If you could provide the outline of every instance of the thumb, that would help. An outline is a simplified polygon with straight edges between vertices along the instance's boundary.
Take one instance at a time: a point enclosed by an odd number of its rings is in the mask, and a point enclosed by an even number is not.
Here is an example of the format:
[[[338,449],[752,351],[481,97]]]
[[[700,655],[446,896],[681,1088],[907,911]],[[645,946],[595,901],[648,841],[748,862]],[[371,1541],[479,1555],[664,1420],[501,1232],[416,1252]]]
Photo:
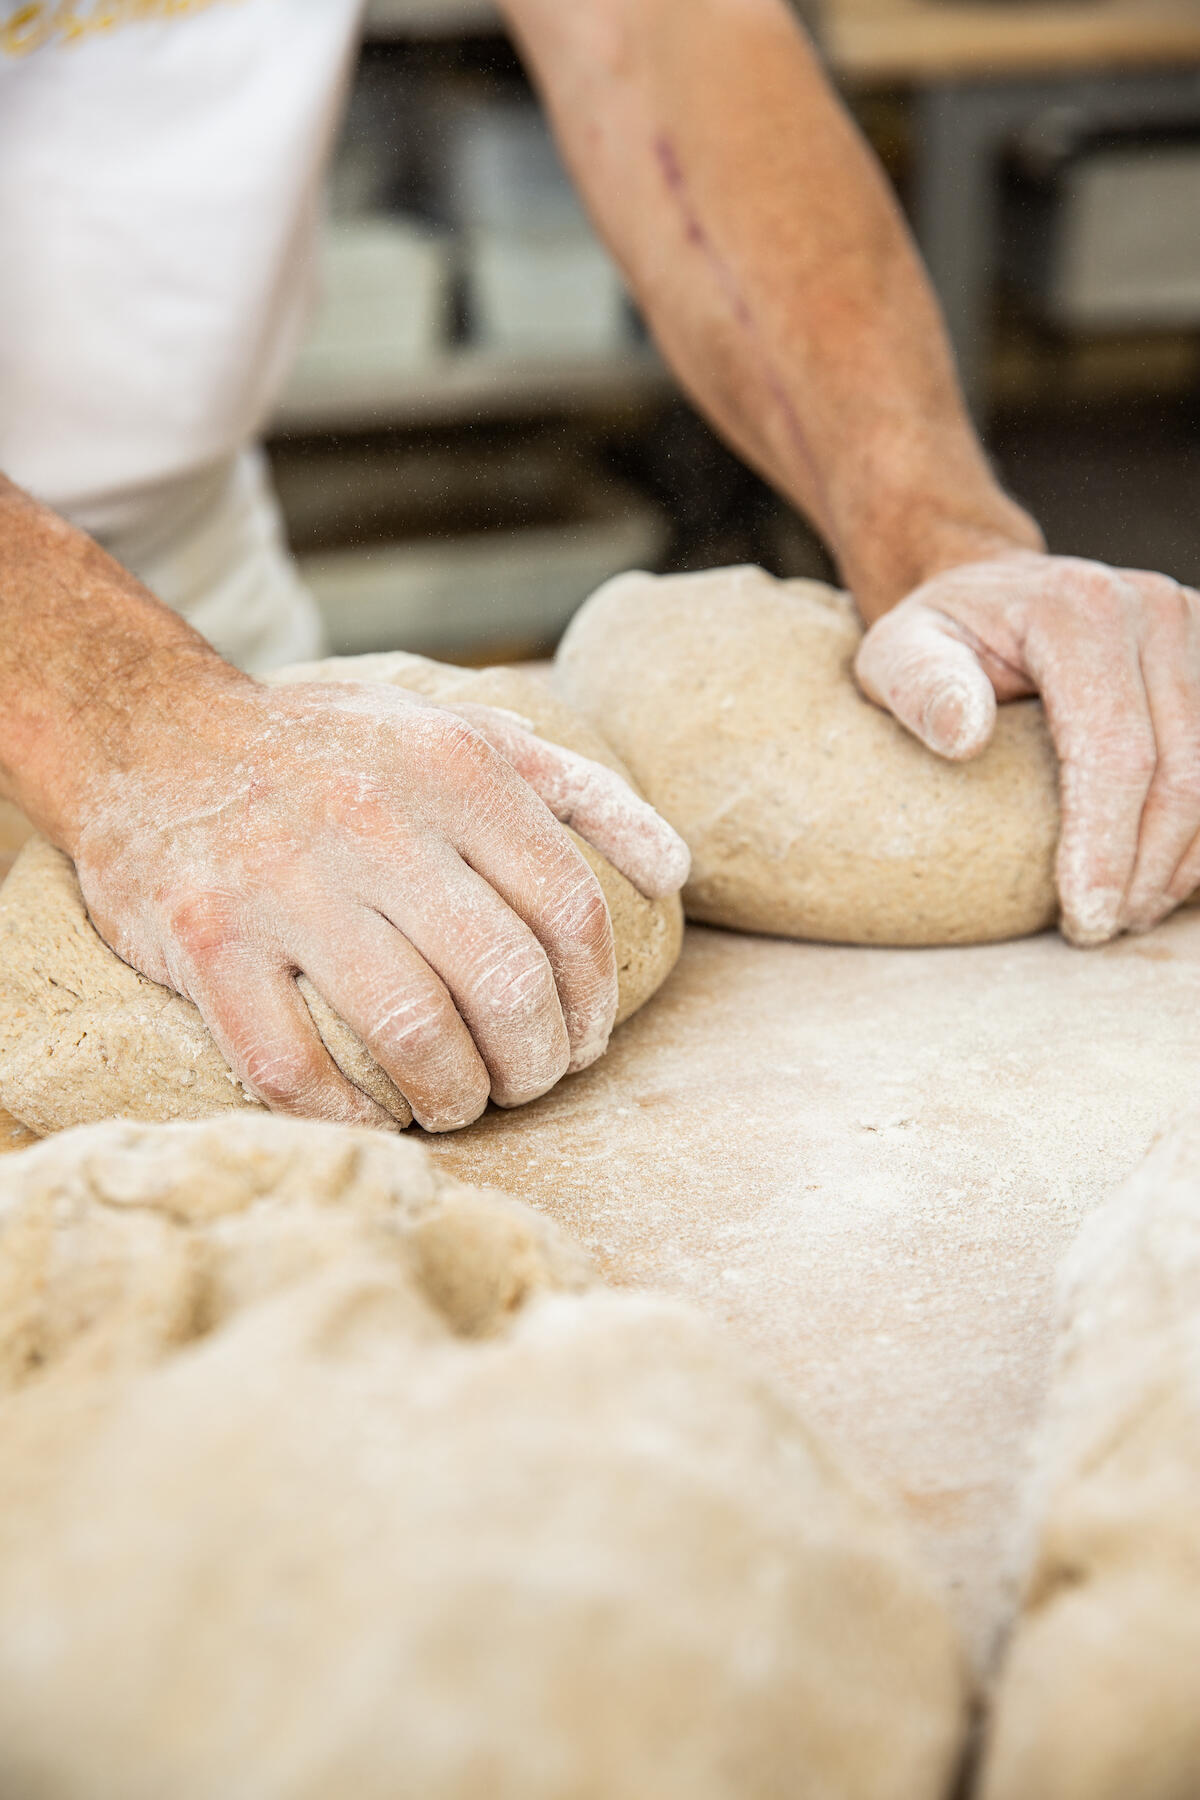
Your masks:
[[[992,735],[996,716],[996,698],[993,685],[974,652],[957,633],[952,618],[911,600],[882,616],[866,633],[855,660],[855,674],[866,696],[884,708],[932,751],[950,760],[967,760],[981,753]]]

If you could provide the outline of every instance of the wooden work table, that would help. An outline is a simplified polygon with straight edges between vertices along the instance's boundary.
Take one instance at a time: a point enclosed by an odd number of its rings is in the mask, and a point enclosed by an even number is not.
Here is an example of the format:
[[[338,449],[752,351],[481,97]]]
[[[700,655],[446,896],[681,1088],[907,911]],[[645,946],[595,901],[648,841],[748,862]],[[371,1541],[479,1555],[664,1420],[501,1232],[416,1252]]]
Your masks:
[[[1200,911],[1188,910],[1148,935],[1083,953],[1053,935],[972,949],[884,950],[789,942],[693,927],[663,992],[617,1032],[606,1057],[534,1103],[427,1142],[441,1166],[462,1179],[503,1188],[550,1215],[587,1246],[609,1281],[668,1291],[723,1323],[731,1342],[768,1370],[860,1476],[898,1508],[943,1584],[977,1661],[985,1662],[1014,1605],[1022,1478],[1045,1387],[1053,1329],[1055,1265],[1083,1219],[1137,1164],[1156,1133],[1195,1104],[1200,1050]],[[28,1146],[32,1135],[0,1112],[0,1154]]]
[[[618,1285],[662,1289],[702,1308],[762,1363],[865,1480],[893,1500],[944,1583],[975,1656],[984,1663],[1013,1606],[1023,1474],[1048,1375],[1056,1263],[1084,1217],[1136,1166],[1156,1132],[1194,1103],[1200,1054],[1200,912],[1186,912],[1148,936],[1081,953],[1053,935],[979,948],[883,950],[788,942],[692,927],[664,991],[618,1032],[602,1062],[517,1111],[492,1111],[468,1130],[426,1140],[441,1165],[461,1179],[499,1186],[548,1213],[592,1250],[603,1273]]]

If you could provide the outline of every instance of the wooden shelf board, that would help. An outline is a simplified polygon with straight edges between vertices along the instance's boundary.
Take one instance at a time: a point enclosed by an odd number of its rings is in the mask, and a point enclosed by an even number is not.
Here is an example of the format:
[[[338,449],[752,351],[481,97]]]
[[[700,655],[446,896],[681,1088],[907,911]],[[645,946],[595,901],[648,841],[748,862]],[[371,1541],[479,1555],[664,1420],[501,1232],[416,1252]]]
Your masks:
[[[376,40],[439,39],[474,33],[503,31],[503,25],[499,13],[490,0],[370,0],[365,13],[364,30],[367,38]]]
[[[285,393],[272,422],[274,432],[296,434],[308,431],[385,429],[551,413],[587,407],[621,407],[644,402],[670,391],[671,379],[658,357],[648,349],[633,348],[611,354],[530,359],[467,348],[403,372],[382,374],[369,368],[321,381],[309,380]]]
[[[1023,0],[858,0],[827,0],[820,33],[823,50],[834,72],[852,82],[907,82],[961,78],[987,79],[1200,64],[1200,4],[1195,0],[1059,0],[1053,4],[1030,4]]]

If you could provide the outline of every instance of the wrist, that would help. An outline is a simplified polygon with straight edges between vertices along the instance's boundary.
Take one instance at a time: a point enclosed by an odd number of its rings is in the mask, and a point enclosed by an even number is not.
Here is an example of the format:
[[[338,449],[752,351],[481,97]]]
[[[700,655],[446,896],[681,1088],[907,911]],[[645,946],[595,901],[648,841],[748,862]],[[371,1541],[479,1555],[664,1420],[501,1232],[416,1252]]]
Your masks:
[[[193,758],[198,734],[210,729],[214,706],[234,689],[255,689],[257,685],[225,663],[203,638],[160,602],[91,539],[0,477],[0,791],[20,805],[40,829],[72,854],[96,792],[116,792],[150,761],[182,772]]]
[[[885,419],[859,432],[850,453],[835,462],[835,478],[826,485],[827,534],[844,580],[868,625],[919,586],[952,567],[1018,553],[1043,552],[1046,546],[1038,524],[996,481],[980,443],[960,405],[947,403],[942,408],[892,407]]]
[[[243,699],[257,690],[258,684],[224,662],[207,644],[188,633],[185,640],[160,643],[106,644],[102,668],[87,689],[65,696],[46,696],[26,709],[14,798],[51,839],[75,858],[84,835],[106,830],[106,816],[131,804],[141,788],[154,789],[154,774],[180,780],[195,764],[200,743],[218,727],[223,712],[240,712]]]
[[[1044,552],[1045,544],[1040,528],[1027,512],[997,489],[984,505],[950,510],[909,502],[908,510],[895,518],[890,528],[878,523],[860,552],[852,550],[841,559],[842,574],[868,626],[912,591],[945,571],[965,564]]]

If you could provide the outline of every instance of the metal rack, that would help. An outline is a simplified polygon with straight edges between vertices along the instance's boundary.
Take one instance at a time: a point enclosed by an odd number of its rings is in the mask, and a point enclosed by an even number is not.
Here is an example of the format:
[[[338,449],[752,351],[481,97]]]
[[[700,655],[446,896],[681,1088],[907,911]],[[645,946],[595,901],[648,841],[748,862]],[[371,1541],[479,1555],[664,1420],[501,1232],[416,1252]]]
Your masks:
[[[610,412],[653,402],[673,391],[669,375],[652,348],[634,343],[627,350],[595,356],[515,357],[467,345],[448,348],[445,353],[409,371],[295,379],[275,411],[270,429],[276,435],[424,428],[509,419],[531,419],[569,412]],[[371,0],[365,13],[364,38],[369,43],[437,43],[480,34],[504,34],[504,24],[491,0]]]
[[[365,15],[365,35],[369,40],[380,41],[450,38],[469,33],[503,31],[503,25],[496,7],[487,0],[370,0]]]
[[[614,412],[670,393],[670,376],[653,350],[634,348],[620,354],[597,357],[515,358],[463,347],[402,375],[392,375],[383,381],[371,373],[356,381],[294,383],[275,413],[273,430],[288,434],[420,428],[546,415],[590,408]]]

